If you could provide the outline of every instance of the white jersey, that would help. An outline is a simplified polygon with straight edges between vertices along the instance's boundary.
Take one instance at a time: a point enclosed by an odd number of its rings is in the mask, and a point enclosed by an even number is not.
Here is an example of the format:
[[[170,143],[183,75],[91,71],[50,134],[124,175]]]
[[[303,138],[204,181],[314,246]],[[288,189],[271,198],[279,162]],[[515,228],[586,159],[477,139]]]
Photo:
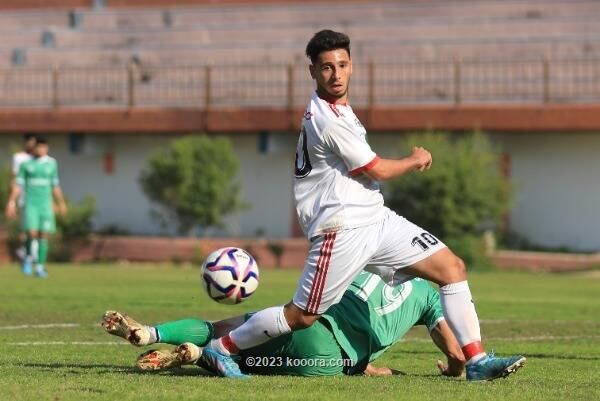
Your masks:
[[[33,158],[29,153],[21,151],[14,154],[12,161],[12,168],[13,176],[17,177],[21,164],[32,159]],[[24,201],[24,187],[22,190],[19,200],[18,205],[22,208]]]
[[[320,98],[314,93],[304,116],[296,153],[295,178],[293,187],[296,209],[301,227],[309,239],[324,233],[359,227],[375,223],[383,218],[385,210],[378,183],[362,173],[372,167],[379,159],[367,143],[365,129],[349,105],[334,105]]]
[[[14,176],[18,175],[19,169],[21,164],[32,159],[32,157],[29,153],[21,151],[22,152],[18,152],[13,155],[12,164],[12,171]]]

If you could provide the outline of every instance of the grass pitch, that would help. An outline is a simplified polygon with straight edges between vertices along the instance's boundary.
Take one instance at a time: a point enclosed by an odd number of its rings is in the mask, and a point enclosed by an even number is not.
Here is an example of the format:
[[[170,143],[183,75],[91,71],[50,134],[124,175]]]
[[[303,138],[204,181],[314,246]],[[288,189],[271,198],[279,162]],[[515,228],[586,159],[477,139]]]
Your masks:
[[[216,319],[286,302],[292,296],[299,274],[297,270],[262,270],[261,283],[256,294],[244,304],[233,306],[219,305],[208,298],[200,287],[198,270],[188,267],[127,265],[55,265],[50,267],[50,279],[44,280],[23,277],[15,265],[0,267],[0,400],[212,400],[393,400],[600,400],[600,278],[599,271],[567,275],[534,274],[495,272],[470,274],[470,281],[481,320],[486,348],[502,354],[521,353],[528,357],[527,365],[510,378],[489,383],[473,383],[438,376],[434,362],[442,356],[427,339],[424,328],[413,329],[405,341],[395,346],[376,362],[376,366],[388,366],[401,370],[405,375],[383,378],[357,377],[314,378],[284,377],[254,377],[246,382],[199,375],[200,369],[186,368],[170,372],[148,373],[137,371],[133,366],[135,359],[144,349],[131,347],[119,339],[105,334],[98,324],[100,316],[107,309],[123,310],[146,324],[192,316]]]

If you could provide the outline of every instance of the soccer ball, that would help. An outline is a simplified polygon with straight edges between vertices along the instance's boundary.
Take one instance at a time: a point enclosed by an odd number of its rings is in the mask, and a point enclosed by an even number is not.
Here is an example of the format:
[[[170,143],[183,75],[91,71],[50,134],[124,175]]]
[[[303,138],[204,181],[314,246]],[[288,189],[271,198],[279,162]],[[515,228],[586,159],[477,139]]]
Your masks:
[[[202,269],[202,280],[209,296],[217,302],[227,304],[236,304],[242,302],[255,292],[258,286],[259,274],[258,266],[254,258],[247,252],[240,248],[228,247],[216,250],[209,255],[203,264]]]

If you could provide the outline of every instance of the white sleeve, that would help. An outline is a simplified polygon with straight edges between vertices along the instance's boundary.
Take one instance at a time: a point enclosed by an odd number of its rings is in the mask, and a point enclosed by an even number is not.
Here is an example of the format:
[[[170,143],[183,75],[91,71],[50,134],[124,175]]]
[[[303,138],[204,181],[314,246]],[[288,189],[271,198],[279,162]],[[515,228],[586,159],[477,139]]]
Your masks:
[[[13,176],[16,176],[18,174],[19,170],[20,163],[17,154],[14,154],[12,160],[12,170]]]
[[[350,175],[357,175],[371,168],[379,159],[367,142],[362,136],[358,135],[350,129],[342,124],[336,123],[331,123],[323,132],[325,142],[329,145],[333,152],[337,154],[344,162],[349,171]]]

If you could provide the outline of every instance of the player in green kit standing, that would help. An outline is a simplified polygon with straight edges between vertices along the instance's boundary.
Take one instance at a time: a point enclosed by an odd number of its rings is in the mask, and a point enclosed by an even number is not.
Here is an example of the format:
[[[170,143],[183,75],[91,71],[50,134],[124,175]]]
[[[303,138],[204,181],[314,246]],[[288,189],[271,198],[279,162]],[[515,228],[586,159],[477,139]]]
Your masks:
[[[35,271],[36,276],[44,278],[48,276],[45,266],[49,248],[48,241],[48,236],[56,231],[53,197],[56,202],[58,211],[62,215],[67,214],[67,209],[63,194],[59,184],[58,168],[56,160],[48,155],[49,147],[46,138],[38,137],[33,153],[34,158],[21,164],[15,180],[16,185],[12,189],[6,208],[6,214],[9,219],[17,216],[17,201],[23,190],[25,194],[23,211],[24,215],[22,220],[27,237],[27,250],[30,255],[32,242],[37,239],[38,247],[37,263]],[[31,263],[30,259],[25,263]]]

